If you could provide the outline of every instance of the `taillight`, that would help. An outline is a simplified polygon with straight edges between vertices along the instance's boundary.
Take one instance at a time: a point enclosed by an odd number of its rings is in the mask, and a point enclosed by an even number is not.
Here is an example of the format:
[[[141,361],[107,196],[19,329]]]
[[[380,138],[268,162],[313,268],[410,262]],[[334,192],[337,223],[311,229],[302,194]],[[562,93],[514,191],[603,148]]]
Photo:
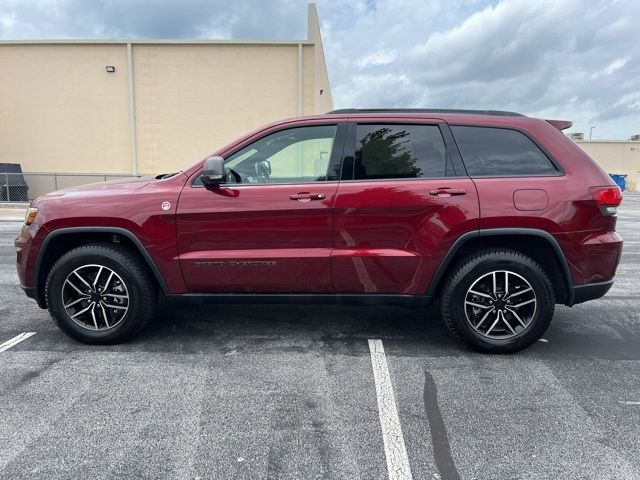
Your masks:
[[[620,204],[623,198],[621,189],[617,186],[605,186],[601,187],[591,187],[589,190],[603,214],[608,215],[615,215],[617,212],[617,208]]]

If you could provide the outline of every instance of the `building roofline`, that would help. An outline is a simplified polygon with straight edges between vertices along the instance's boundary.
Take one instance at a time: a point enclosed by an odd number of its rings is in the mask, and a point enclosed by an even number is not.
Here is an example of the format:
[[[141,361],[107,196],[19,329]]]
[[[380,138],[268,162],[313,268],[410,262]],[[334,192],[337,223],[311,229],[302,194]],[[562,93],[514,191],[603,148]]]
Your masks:
[[[139,44],[150,45],[266,45],[275,45],[296,46],[300,44],[305,45],[315,45],[315,40],[271,40],[215,39],[216,40],[208,39],[39,39],[35,40],[0,40],[0,45],[97,45],[123,45],[130,44],[135,45]]]

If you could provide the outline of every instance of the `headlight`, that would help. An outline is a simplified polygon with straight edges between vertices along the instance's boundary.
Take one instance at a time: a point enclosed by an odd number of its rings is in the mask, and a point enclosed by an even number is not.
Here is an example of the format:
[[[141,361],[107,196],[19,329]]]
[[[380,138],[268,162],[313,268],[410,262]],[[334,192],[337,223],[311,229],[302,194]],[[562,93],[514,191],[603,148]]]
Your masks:
[[[27,209],[25,217],[25,225],[29,226],[30,225],[32,224],[36,217],[39,210],[40,209],[33,207],[31,207]]]

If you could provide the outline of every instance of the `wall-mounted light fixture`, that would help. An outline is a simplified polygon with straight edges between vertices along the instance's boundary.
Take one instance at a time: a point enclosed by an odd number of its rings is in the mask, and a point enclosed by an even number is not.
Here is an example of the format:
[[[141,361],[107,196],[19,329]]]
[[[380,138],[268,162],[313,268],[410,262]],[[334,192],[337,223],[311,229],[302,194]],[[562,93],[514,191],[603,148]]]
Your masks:
[[[322,89],[320,89],[320,93],[319,91],[320,95],[323,95],[324,90]]]
[[[104,68],[106,68],[106,72],[110,73],[114,73],[116,69],[115,66],[109,65],[108,65]]]

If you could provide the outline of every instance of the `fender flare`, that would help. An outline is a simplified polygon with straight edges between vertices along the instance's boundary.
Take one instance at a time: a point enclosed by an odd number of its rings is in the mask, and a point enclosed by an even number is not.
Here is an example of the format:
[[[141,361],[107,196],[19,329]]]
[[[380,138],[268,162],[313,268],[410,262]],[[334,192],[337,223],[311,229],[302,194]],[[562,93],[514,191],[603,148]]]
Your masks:
[[[539,237],[545,240],[555,252],[560,264],[560,268],[563,274],[567,290],[567,296],[565,305],[570,306],[574,305],[575,294],[573,280],[566,257],[556,239],[548,232],[543,230],[531,228],[493,228],[491,229],[481,229],[466,233],[459,237],[449,249],[440,264],[427,290],[426,297],[429,301],[433,298],[445,272],[455,258],[456,254],[464,245],[468,241],[473,238],[499,236],[505,236],[514,235]]]
[[[48,233],[42,242],[36,258],[33,281],[34,283],[34,294],[39,306],[45,307],[45,299],[41,297],[41,270],[46,254],[47,249],[51,241],[55,238],[63,235],[83,233],[103,233],[120,235],[130,240],[136,248],[153,274],[164,294],[169,292],[165,281],[153,260],[140,240],[135,234],[128,230],[120,227],[68,227],[54,230]]]

